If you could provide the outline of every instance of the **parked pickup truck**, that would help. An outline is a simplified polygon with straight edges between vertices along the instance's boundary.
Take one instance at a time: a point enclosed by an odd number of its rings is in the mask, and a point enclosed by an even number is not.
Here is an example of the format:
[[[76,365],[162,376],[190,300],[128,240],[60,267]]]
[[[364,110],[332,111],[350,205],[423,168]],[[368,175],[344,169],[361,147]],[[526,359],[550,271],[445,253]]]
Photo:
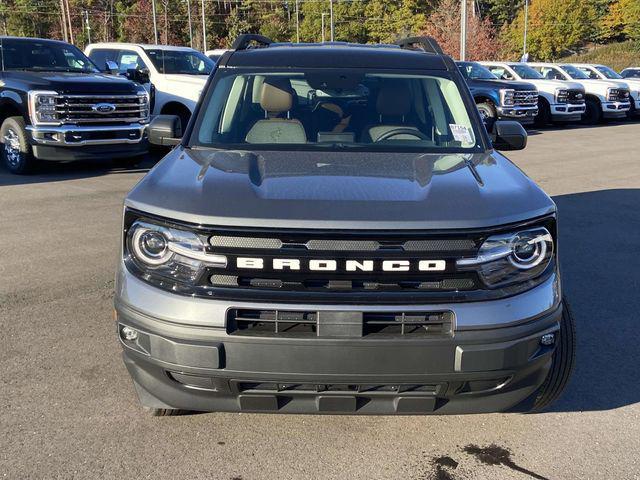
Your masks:
[[[479,62],[499,78],[506,80],[528,81],[538,89],[538,113],[535,123],[541,126],[551,123],[562,123],[580,121],[586,110],[585,97],[585,90],[580,84],[576,83],[545,79],[540,73],[524,63],[508,62]]]
[[[630,92],[629,87],[612,81],[598,80],[592,79],[578,68],[568,64],[538,63],[528,63],[532,68],[541,73],[544,78],[580,84],[585,89],[586,99],[586,110],[582,121],[586,124],[597,124],[603,119],[612,119],[625,117],[630,109]]]
[[[525,125],[532,124],[538,113],[538,90],[532,83],[500,80],[485,67],[476,62],[456,62],[472,94],[478,109],[489,129],[497,119],[507,119],[516,120]]]
[[[149,129],[151,143],[175,147],[125,197],[115,291],[115,322],[125,364],[142,405],[156,416],[174,415],[182,410],[341,414],[455,414],[502,411],[538,411],[550,405],[562,392],[571,374],[575,353],[574,320],[563,298],[558,260],[558,227],[555,203],[513,163],[495,149],[524,149],[528,134],[517,121],[496,121],[488,133],[461,74],[432,38],[401,39],[397,45],[278,44],[258,35],[244,35],[222,56],[184,136],[176,116],[157,116]]]
[[[127,43],[99,43],[87,45],[85,52],[98,66],[103,67],[108,63],[114,63],[122,74],[136,69],[148,75],[149,81],[145,86],[151,94],[152,115],[165,114],[177,115],[184,129],[192,114],[209,75],[215,66],[214,62],[199,51],[186,47],[159,45],[147,45]]]
[[[31,38],[0,37],[0,138],[3,163],[10,172],[20,174],[29,172],[36,160],[126,159],[131,162],[148,151],[145,131],[149,118],[149,96],[143,87],[124,78],[100,73],[94,64],[77,48],[64,42]]]
[[[630,89],[630,109],[628,113],[631,118],[640,114],[640,78],[625,78],[609,67],[597,64],[573,64],[573,66],[579,69],[589,76],[590,79],[609,80],[617,83],[622,87],[628,86]]]

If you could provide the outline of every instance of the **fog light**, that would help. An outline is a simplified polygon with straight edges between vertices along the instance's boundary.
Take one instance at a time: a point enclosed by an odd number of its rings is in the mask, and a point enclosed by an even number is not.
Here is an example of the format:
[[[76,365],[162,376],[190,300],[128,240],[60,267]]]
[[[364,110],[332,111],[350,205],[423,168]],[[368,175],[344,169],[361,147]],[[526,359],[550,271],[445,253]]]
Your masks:
[[[135,341],[138,337],[138,332],[132,328],[128,327],[129,326],[124,326],[121,330],[121,334],[124,339],[128,341]]]
[[[550,333],[542,336],[540,340],[540,343],[545,346],[550,346],[554,344],[555,340],[555,335],[554,333]]]

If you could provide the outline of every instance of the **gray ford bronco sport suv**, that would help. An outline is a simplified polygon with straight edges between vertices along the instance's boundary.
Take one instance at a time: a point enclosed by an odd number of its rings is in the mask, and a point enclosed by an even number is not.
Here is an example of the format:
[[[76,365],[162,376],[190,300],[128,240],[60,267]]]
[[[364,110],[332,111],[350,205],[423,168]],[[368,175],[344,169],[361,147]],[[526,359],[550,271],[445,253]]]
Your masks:
[[[242,35],[218,63],[183,136],[177,117],[159,116],[148,128],[151,143],[177,146],[126,196],[121,254],[118,268],[115,303],[117,328],[125,362],[142,405],[156,415],[170,415],[182,411],[222,411],[373,414],[439,414],[541,410],[557,398],[567,383],[574,361],[574,324],[561,292],[558,261],[556,207],[549,197],[496,149],[520,149],[526,145],[526,133],[518,123],[497,121],[488,135],[465,82],[452,60],[429,37],[409,38],[392,45],[318,44],[277,44],[262,36]]]

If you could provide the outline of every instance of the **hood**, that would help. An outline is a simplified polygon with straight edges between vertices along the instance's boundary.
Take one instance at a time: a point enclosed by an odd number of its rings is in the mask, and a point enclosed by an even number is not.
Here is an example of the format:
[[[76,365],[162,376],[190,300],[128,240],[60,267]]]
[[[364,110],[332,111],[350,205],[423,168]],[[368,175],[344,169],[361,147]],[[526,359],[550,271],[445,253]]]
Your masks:
[[[334,229],[413,229],[474,228],[494,226],[525,220],[553,212],[555,207],[551,199],[518,168],[497,152],[477,154],[437,154],[349,152],[240,152],[187,149],[178,147],[153,168],[128,195],[125,205],[153,214],[199,224],[248,227]]]
[[[134,83],[123,77],[96,73],[39,72],[19,71],[5,71],[4,75],[6,79],[14,79],[28,85],[34,89],[42,89],[53,90],[59,93],[66,94],[135,94],[139,87]]]
[[[503,88],[508,88],[516,90],[538,90],[534,84],[522,81],[516,81],[496,79],[468,79],[468,83],[480,86],[489,87],[498,89]]]
[[[615,80],[589,79],[579,80],[581,79],[575,79],[572,81],[581,84],[588,92],[591,88],[593,90],[598,89],[603,91],[609,88],[629,88],[625,81]]]
[[[557,89],[569,89],[584,90],[584,87],[580,84],[575,82],[545,79],[537,79],[532,81],[535,85],[541,88],[545,88],[550,90]]]

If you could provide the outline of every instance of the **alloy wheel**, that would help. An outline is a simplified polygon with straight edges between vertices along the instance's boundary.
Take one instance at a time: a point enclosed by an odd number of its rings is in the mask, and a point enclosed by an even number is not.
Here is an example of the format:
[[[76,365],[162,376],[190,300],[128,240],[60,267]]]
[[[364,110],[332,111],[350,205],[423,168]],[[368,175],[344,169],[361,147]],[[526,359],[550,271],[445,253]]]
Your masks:
[[[6,161],[9,167],[14,168],[18,168],[22,160],[22,153],[20,149],[20,141],[17,133],[12,129],[10,128],[6,130],[3,140],[4,149]]]

